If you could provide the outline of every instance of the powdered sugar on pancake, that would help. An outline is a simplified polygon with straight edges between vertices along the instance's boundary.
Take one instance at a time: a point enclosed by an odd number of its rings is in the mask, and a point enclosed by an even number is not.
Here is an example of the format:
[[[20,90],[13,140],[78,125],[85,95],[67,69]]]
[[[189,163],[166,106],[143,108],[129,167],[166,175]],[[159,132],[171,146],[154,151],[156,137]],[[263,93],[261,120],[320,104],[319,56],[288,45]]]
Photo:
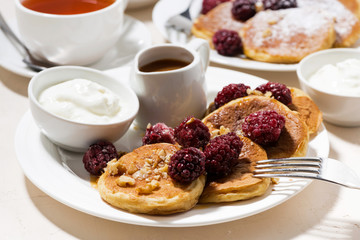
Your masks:
[[[358,34],[358,28],[360,28],[360,23],[356,16],[341,3],[336,0],[297,0],[298,6],[301,7],[314,7],[319,8],[326,11],[334,20],[334,26],[337,36],[336,43],[341,44],[349,39],[347,38],[352,38],[353,34],[355,39]]]
[[[244,31],[246,31],[244,40],[248,47],[262,49],[266,49],[267,52],[272,55],[302,55],[304,51],[306,52],[310,51],[310,52],[319,47],[333,25],[332,18],[319,9],[303,8],[293,8],[291,9],[287,9],[275,11],[270,10],[257,13],[249,22],[245,24]]]

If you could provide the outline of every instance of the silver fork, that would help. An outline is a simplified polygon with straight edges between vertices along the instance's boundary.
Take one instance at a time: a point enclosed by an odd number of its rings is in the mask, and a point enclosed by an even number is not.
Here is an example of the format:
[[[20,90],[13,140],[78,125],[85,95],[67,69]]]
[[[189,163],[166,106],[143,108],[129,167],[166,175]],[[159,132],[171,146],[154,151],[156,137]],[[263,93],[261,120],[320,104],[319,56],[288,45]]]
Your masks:
[[[189,0],[189,4],[185,10],[181,13],[171,17],[168,19],[165,25],[166,30],[168,38],[169,41],[173,43],[186,44],[188,41],[191,34],[192,20],[190,14],[190,8],[193,0]]]
[[[298,158],[293,158],[271,159],[258,161],[254,171],[254,177],[264,177],[268,178],[277,177],[300,178],[307,178],[325,181],[360,190],[360,178],[356,173],[342,162],[330,158],[316,157],[296,157]]]

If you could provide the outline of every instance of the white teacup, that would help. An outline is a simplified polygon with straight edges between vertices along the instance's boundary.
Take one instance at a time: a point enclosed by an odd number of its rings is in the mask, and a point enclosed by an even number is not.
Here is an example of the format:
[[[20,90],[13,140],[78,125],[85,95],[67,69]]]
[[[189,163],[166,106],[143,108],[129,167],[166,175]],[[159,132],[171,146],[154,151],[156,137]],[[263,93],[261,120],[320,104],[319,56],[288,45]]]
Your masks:
[[[130,84],[133,89],[139,98],[140,106],[136,121],[140,128],[146,128],[148,123],[153,124],[162,122],[172,127],[177,126],[185,117],[190,116],[201,118],[205,112],[206,108],[206,96],[205,73],[207,67],[209,63],[209,46],[208,42],[200,39],[194,39],[188,45],[183,46],[172,44],[165,44],[153,46],[143,50],[138,53],[135,58],[130,80]],[[165,59],[173,59],[188,62],[188,65],[174,70],[144,72],[139,69],[152,62]]]
[[[118,40],[122,32],[124,10],[127,4],[127,0],[116,0],[110,5],[102,9],[90,12],[75,14],[64,15],[60,14],[52,14],[35,11],[25,7],[22,3],[23,0],[15,0],[17,22],[20,35],[20,37],[33,55],[40,60],[45,60],[62,65],[87,65],[95,62],[101,58]]]

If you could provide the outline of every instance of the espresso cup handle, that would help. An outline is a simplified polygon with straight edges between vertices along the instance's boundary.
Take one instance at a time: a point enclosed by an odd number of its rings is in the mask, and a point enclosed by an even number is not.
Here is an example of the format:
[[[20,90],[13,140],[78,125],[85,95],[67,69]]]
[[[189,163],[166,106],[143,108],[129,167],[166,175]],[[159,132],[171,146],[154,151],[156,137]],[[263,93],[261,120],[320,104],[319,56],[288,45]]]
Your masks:
[[[208,41],[202,39],[196,38],[194,39],[192,39],[188,44],[187,42],[186,46],[198,52],[201,60],[204,71],[206,71],[207,68],[209,64],[210,50],[209,44]]]

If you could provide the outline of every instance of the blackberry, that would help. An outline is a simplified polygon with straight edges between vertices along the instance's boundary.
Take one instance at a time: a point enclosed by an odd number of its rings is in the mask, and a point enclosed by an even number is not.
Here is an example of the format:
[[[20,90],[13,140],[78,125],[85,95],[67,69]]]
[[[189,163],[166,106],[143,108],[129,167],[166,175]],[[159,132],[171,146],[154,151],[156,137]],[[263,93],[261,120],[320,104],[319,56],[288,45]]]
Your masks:
[[[202,5],[202,9],[201,13],[204,14],[205,14],[218,5],[224,2],[227,2],[231,0],[203,0]]]
[[[280,83],[270,82],[265,83],[267,84],[263,84],[257,87],[255,90],[257,90],[265,94],[267,92],[271,92],[273,97],[277,100],[281,102],[286,105],[290,105],[292,102],[291,92],[289,88],[286,87],[286,85]]]
[[[265,111],[259,111],[251,114],[245,118],[242,125],[242,129],[244,136],[249,138],[255,142],[259,144],[264,146],[269,145],[275,142],[279,139],[281,132],[285,125],[285,117],[272,110]]]
[[[186,184],[191,182],[195,180],[205,172],[205,156],[203,152],[196,148],[192,147],[186,148],[180,150],[173,154],[170,160],[168,167],[168,173],[172,179],[178,182]]]
[[[99,141],[95,143],[90,145],[88,149],[85,153],[83,157],[83,163],[86,170],[90,173],[94,175],[100,175],[103,173],[104,169],[107,165],[108,162],[113,159],[118,157],[117,152],[115,147],[111,142],[105,141]]]
[[[217,93],[217,95],[214,100],[215,107],[216,109],[233,100],[239,98],[244,97],[248,95],[247,90],[248,89],[250,89],[250,87],[241,83],[237,84],[230,84],[224,87],[221,91]]]
[[[234,132],[230,132],[229,134],[223,135],[218,136],[211,140],[207,146],[205,147],[204,152],[206,158],[205,163],[205,167],[209,177],[212,178],[216,178],[223,177],[229,175],[232,171],[233,167],[237,164],[239,155],[242,149],[243,143],[240,139]]]
[[[185,148],[189,147],[193,147],[198,148],[203,147],[209,142],[210,138],[210,133],[208,127],[200,120],[191,116],[186,118],[185,119],[179,126],[175,128],[174,132],[176,141],[183,147]]]
[[[231,11],[234,18],[241,21],[245,21],[252,17],[256,14],[256,8],[255,3],[256,5],[256,0],[235,0],[233,3],[233,5]]]
[[[276,10],[282,9],[293,8],[297,7],[297,1],[295,0],[262,0],[263,6],[263,7],[266,11],[267,9]]]
[[[229,56],[234,56],[243,53],[243,48],[242,41],[238,33],[235,31],[223,29],[219,29],[221,30],[216,31],[212,38],[213,43],[216,50],[220,55]]]
[[[154,125],[153,126],[149,125],[146,130],[145,135],[142,139],[143,146],[144,145],[158,143],[169,143],[173,144],[175,143],[174,130],[170,127],[163,123],[158,123]]]

